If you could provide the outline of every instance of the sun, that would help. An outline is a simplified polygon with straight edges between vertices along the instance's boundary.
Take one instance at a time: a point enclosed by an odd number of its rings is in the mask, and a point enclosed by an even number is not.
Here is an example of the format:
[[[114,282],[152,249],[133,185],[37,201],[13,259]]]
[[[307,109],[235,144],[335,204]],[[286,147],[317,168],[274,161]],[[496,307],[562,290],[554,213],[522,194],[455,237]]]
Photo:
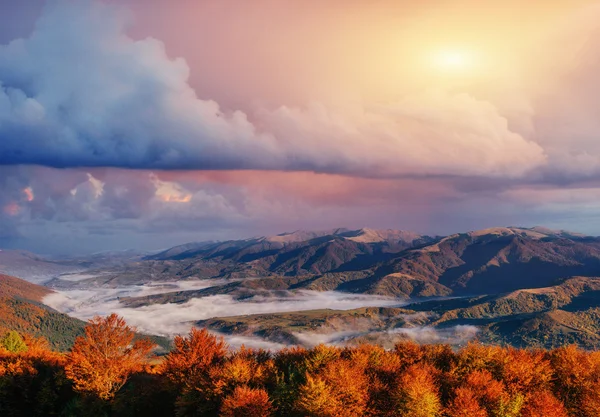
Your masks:
[[[467,61],[466,57],[463,53],[456,51],[443,51],[438,54],[437,60],[440,67],[449,68],[461,68],[466,66],[466,61]]]
[[[475,60],[473,55],[465,50],[453,49],[441,49],[431,54],[430,59],[430,64],[435,71],[448,74],[461,74],[465,75],[468,73],[473,71],[475,64]]]

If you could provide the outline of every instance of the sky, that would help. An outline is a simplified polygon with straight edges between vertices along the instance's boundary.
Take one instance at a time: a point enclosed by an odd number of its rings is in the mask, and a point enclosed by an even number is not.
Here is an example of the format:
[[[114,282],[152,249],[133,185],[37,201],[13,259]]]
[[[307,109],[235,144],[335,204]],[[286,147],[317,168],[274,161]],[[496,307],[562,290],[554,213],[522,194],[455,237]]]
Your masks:
[[[241,238],[303,229],[354,228],[391,228],[440,235],[495,226],[548,226],[600,236],[600,2],[579,0],[485,1],[332,0],[319,2],[296,0],[0,0],[0,247],[26,249],[47,254],[70,254],[133,248],[152,250],[190,241]]]

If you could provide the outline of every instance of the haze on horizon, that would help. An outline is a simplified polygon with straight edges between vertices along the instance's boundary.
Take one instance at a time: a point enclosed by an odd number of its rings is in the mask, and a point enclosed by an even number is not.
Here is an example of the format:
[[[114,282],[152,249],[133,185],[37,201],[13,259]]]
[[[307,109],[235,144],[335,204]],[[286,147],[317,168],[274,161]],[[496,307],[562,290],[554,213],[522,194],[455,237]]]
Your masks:
[[[365,1],[187,0],[31,0],[26,2],[0,1],[0,248],[20,247],[43,253],[74,253],[131,248],[156,249],[190,241],[269,235],[300,229],[361,228],[393,228],[438,235],[497,226],[543,226],[600,235],[600,2],[577,0],[492,1],[444,0],[422,2],[389,0]]]

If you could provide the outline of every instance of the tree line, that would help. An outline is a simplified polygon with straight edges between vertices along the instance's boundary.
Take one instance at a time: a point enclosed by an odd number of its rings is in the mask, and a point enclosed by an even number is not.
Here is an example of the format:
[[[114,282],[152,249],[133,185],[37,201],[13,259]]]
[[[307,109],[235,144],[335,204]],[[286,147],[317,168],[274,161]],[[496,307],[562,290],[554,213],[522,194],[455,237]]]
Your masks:
[[[91,320],[68,354],[52,351],[45,340],[12,331],[0,338],[0,416],[219,416],[230,417],[305,416],[506,417],[595,417],[600,415],[600,352],[588,352],[571,345],[550,351],[470,344],[457,351],[446,345],[420,345],[407,341],[399,343],[391,350],[368,344],[352,347],[317,346],[311,349],[293,347],[274,352],[247,348],[229,349],[224,340],[207,331],[193,328],[188,335],[175,337],[173,349],[163,357],[155,357],[150,340],[135,338],[135,331],[120,317],[114,314],[104,318],[98,317]]]

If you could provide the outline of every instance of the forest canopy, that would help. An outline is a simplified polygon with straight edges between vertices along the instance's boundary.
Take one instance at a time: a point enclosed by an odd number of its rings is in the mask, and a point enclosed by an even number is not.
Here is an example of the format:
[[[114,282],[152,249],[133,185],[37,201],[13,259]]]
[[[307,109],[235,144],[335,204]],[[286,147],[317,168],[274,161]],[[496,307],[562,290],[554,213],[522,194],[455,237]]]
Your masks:
[[[135,337],[135,331],[120,317],[114,314],[104,318],[96,317],[90,321],[68,353],[53,352],[44,339],[11,332],[0,338],[0,416],[303,416],[512,417],[590,417],[600,415],[600,353],[581,350],[572,345],[553,350],[528,350],[505,347],[470,344],[457,351],[446,345],[419,345],[413,342],[400,342],[391,350],[368,344],[352,347],[319,345],[311,349],[295,347],[273,352],[248,348],[230,349],[223,339],[203,329],[192,328],[188,335],[176,336],[172,350],[166,355],[156,357],[152,341]]]

